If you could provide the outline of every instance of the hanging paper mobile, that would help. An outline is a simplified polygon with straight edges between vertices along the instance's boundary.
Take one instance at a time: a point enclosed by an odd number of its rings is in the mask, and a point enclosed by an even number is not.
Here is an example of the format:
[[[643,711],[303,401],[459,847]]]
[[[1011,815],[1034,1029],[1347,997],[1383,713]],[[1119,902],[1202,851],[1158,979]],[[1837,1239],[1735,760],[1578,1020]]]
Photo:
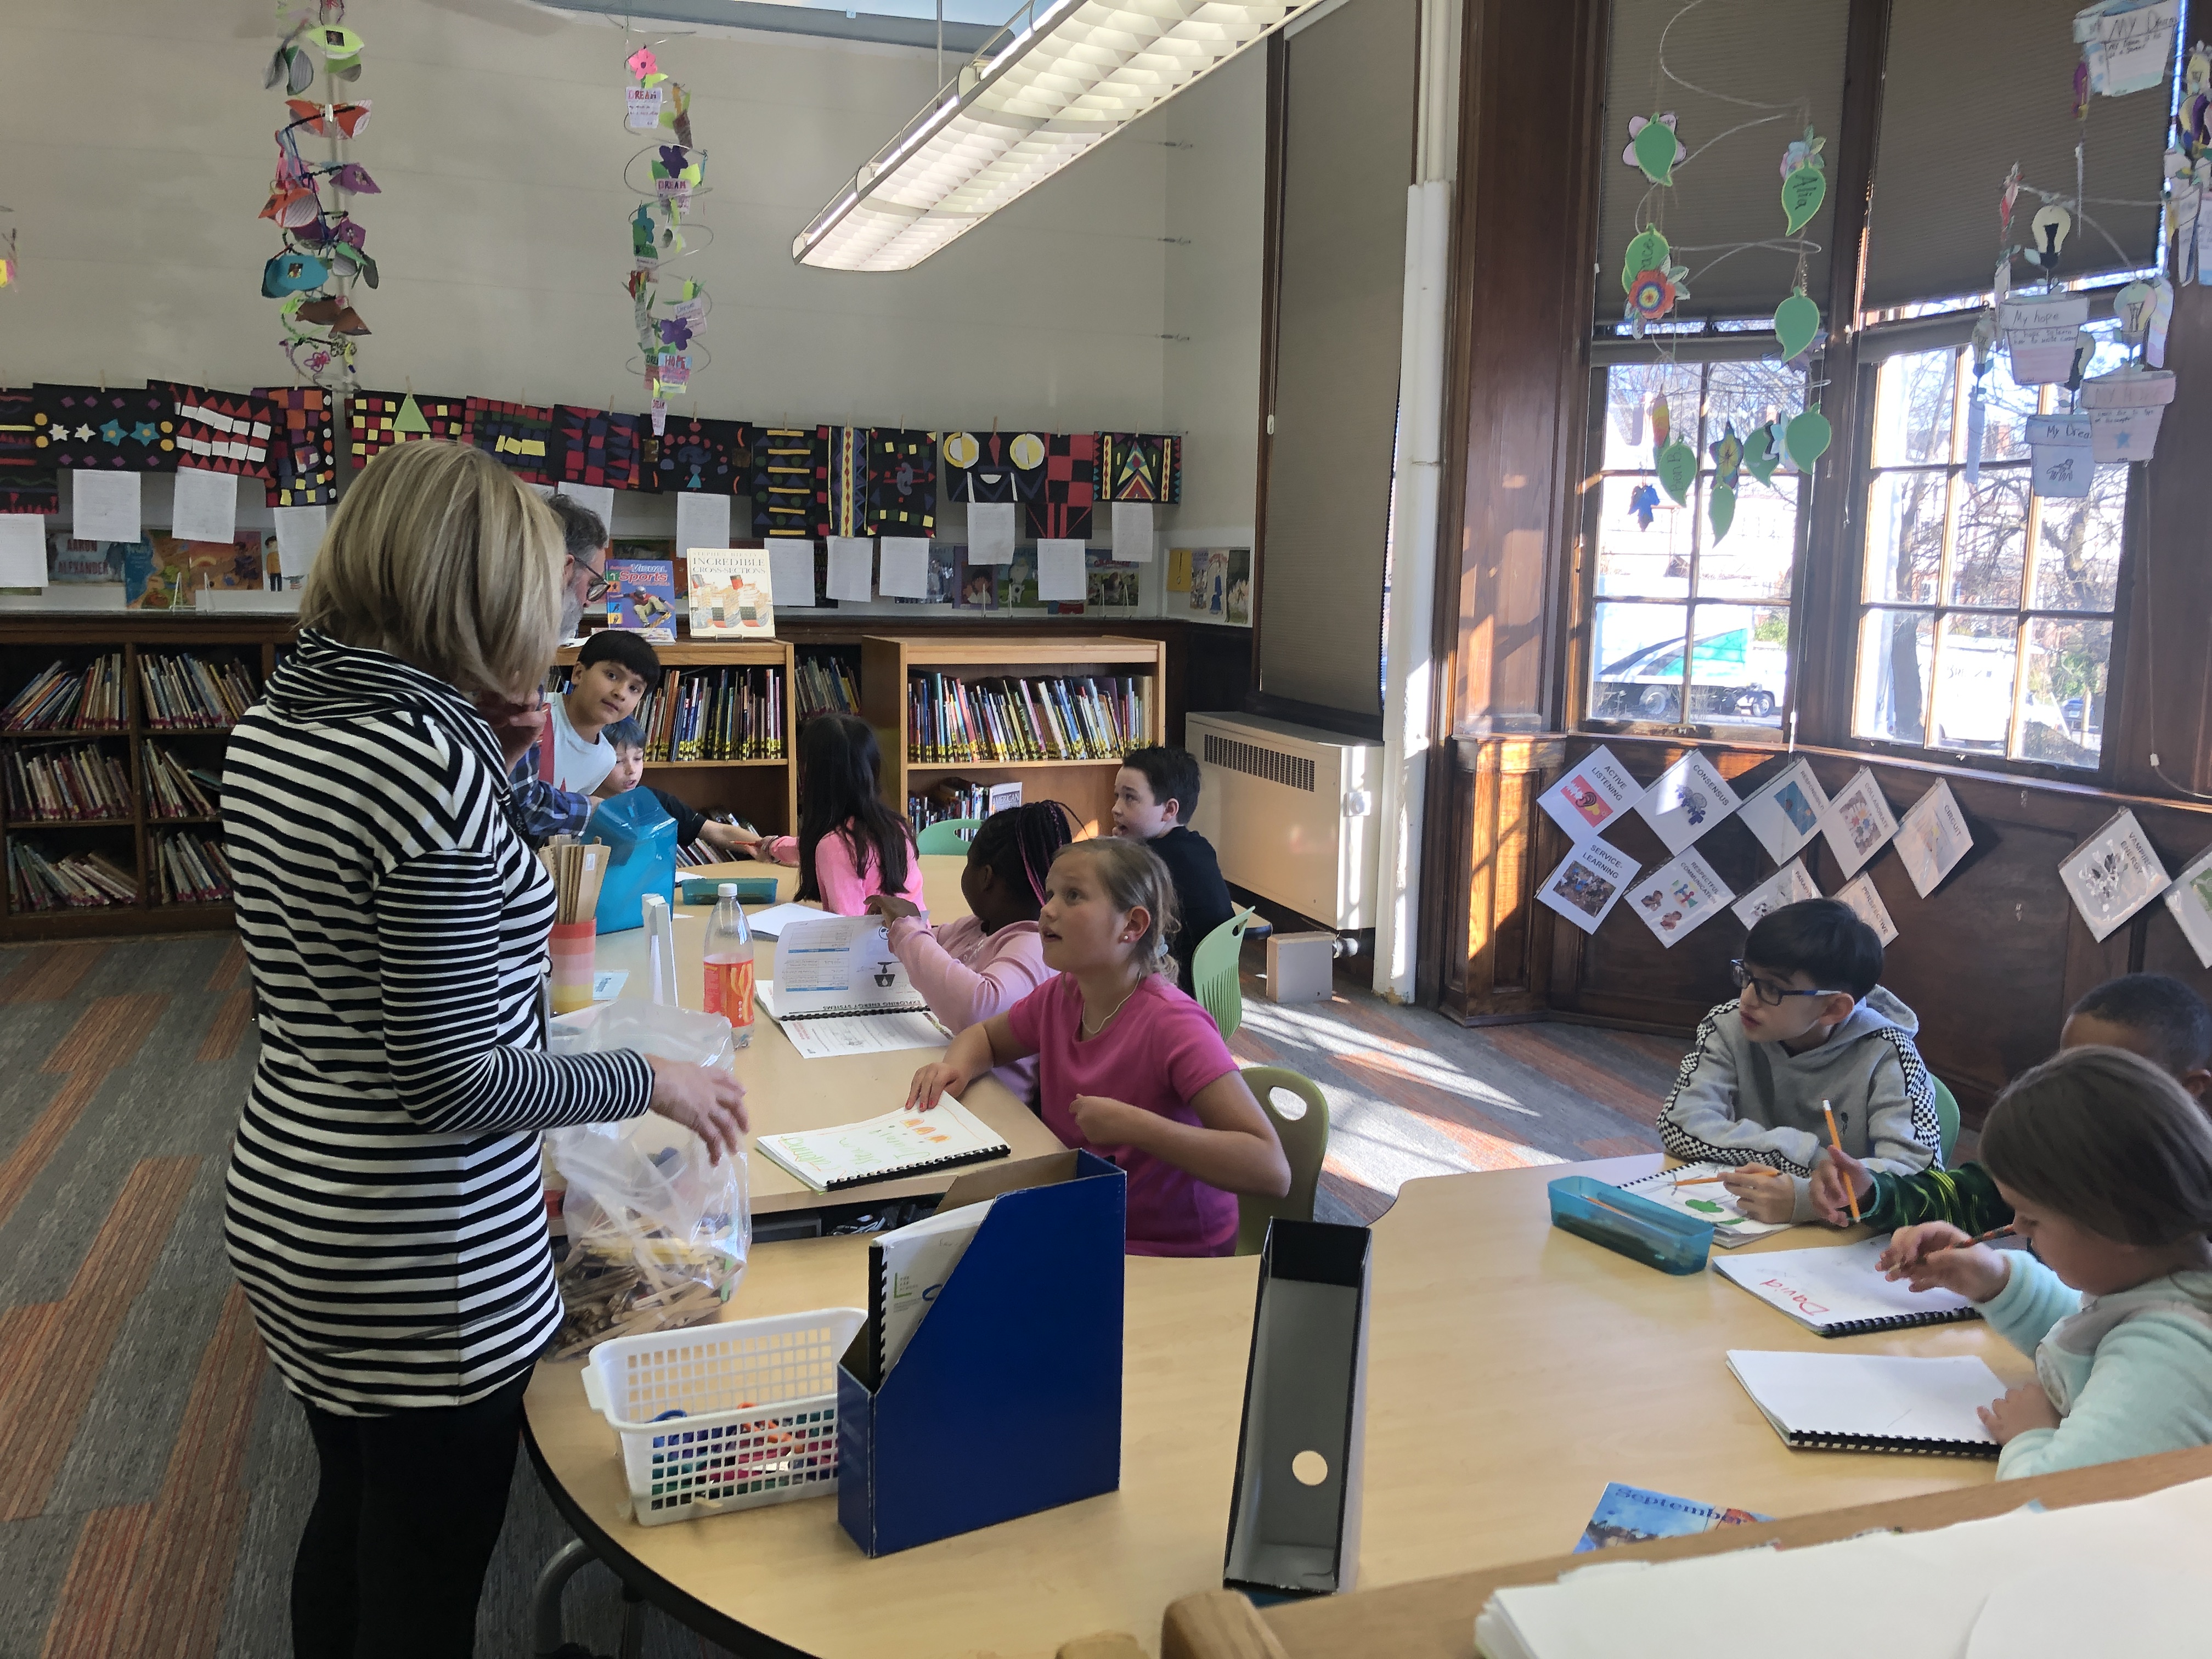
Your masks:
[[[1630,512],[1637,520],[1640,528],[1647,530],[1650,527],[1660,502],[1660,495],[1656,488],[1647,483],[1638,486],[1632,491],[1628,503]]]
[[[1826,187],[1824,157],[1820,155],[1826,141],[1816,136],[1813,126],[1808,125],[1803,137],[1788,145],[1781,166],[1783,182],[1781,195],[1788,233],[1795,236],[1813,217],[1824,202]]]
[[[1781,356],[1784,362],[1794,361],[1810,349],[1818,336],[1820,322],[1820,307],[1800,288],[1779,305],[1772,320]]]
[[[2030,221],[2031,244],[2021,251],[2023,257],[2047,279],[2053,278],[2065,243],[2073,227],[2072,215],[2063,206],[2053,201],[2042,207]]]
[[[281,231],[284,248],[264,264],[260,291],[278,301],[285,356],[301,379],[325,386],[350,385],[358,338],[370,331],[351,303],[350,287],[356,280],[374,289],[380,278],[374,260],[365,252],[366,228],[349,214],[351,195],[381,193],[363,167],[342,156],[342,147],[364,131],[371,113],[370,101],[320,101],[299,96],[313,84],[319,52],[326,89],[360,76],[362,36],[343,26],[344,0],[321,0],[315,13],[293,21],[276,45],[264,77],[264,87],[284,88],[289,118],[275,134],[278,154],[271,189],[260,213]],[[328,154],[319,161],[309,161],[300,148],[302,137],[327,140]]]
[[[1742,466],[1760,483],[1770,484],[1782,458],[1780,436],[1775,425],[1771,422],[1755,428],[1743,442]]]
[[[1709,498],[1709,518],[1716,544],[1725,537],[1732,523],[1737,502],[1736,485],[1745,447],[1734,431],[1732,421],[1725,426],[1723,435],[1708,447],[1715,467]]]
[[[688,94],[660,65],[653,46],[644,44],[623,60],[632,82],[625,94],[625,125],[631,130],[669,130],[676,142],[654,143],[632,156],[623,182],[642,200],[629,215],[633,268],[624,284],[632,301],[632,325],[639,352],[631,367],[641,374],[652,404],[653,438],[665,434],[668,396],[688,390],[694,372],[704,365],[704,350],[696,342],[712,304],[696,280],[671,279],[664,274],[666,264],[706,246],[699,234],[706,228],[689,220],[698,196],[703,193],[707,153],[692,148]]]
[[[1800,472],[1809,472],[1819,458],[1829,447],[1832,435],[1831,422],[1818,410],[1808,410],[1789,421],[1783,436],[1789,462]]]
[[[1650,117],[1631,117],[1627,124],[1630,143],[1623,153],[1624,162],[1638,167],[1655,185],[1672,185],[1672,168],[1687,159],[1687,151],[1676,135],[1677,115],[1671,112]]]
[[[1650,406],[1649,421],[1655,452],[1665,448],[1668,443],[1670,432],[1670,411],[1666,396],[1662,393],[1654,397]]]

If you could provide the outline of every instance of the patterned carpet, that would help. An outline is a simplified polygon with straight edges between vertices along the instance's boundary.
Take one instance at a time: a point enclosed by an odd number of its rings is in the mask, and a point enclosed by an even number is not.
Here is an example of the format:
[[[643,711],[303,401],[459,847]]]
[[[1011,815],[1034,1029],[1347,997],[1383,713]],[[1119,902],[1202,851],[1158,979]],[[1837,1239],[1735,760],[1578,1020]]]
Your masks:
[[[241,957],[234,941],[216,936],[0,949],[0,1659],[279,1659],[289,1651],[285,1608],[290,1555],[311,1495],[313,1458],[301,1418],[266,1365],[221,1248],[222,1165],[254,1058]],[[1330,1101],[1334,1145],[1323,1182],[1322,1219],[1378,1216],[1406,1178],[1656,1149],[1650,1125],[1680,1053],[1667,1041],[1558,1024],[1462,1030],[1432,1013],[1393,1006],[1341,982],[1333,1003],[1277,1008],[1248,974],[1245,1024],[1231,1046],[1246,1062],[1289,1065],[1321,1082]],[[568,1535],[522,1461],[480,1617],[478,1652],[490,1659],[529,1654],[528,1596],[537,1570]],[[568,1590],[569,1638],[611,1652],[622,1611],[616,1580],[593,1565]],[[642,1645],[648,1659],[691,1659],[719,1651],[648,1608]]]

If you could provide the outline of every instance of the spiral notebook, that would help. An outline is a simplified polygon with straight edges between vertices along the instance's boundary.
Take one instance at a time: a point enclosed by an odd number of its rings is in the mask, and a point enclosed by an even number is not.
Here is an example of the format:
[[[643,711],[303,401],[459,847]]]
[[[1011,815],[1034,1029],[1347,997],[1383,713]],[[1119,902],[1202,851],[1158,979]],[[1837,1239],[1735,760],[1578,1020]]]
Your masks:
[[[814,1191],[823,1192],[1010,1156],[1011,1146],[950,1096],[942,1096],[933,1109],[921,1111],[901,1109],[872,1120],[825,1129],[758,1136],[755,1149]]]
[[[1977,1357],[1917,1358],[1730,1350],[1726,1356],[1729,1370],[1787,1444],[1798,1449],[1885,1451],[1923,1455],[1996,1457],[2000,1450],[1976,1413],[2006,1393],[2005,1384]]]
[[[1712,1269],[1826,1339],[1978,1318],[1970,1301],[1948,1291],[1912,1291],[1904,1282],[1890,1283],[1876,1264],[1889,1240],[1884,1236],[1847,1246],[1768,1252],[1711,1261]]]

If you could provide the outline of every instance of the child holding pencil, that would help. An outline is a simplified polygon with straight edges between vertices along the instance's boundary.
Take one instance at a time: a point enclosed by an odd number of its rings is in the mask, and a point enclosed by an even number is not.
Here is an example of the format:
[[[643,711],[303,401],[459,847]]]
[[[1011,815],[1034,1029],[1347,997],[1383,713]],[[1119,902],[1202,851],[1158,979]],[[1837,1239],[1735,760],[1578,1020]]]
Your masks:
[[[2037,1382],[2013,1389],[1980,1413],[2001,1448],[1998,1478],[2015,1478],[2212,1443],[2212,1131],[2202,1107],[2166,1073],[2130,1052],[2095,1047],[2068,1050],[2016,1079],[1997,1100],[1982,1134],[1982,1158],[2014,1218],[2011,1226],[2035,1251],[1993,1250],[1945,1222],[1899,1230],[1883,1261],[1917,1291],[1939,1286],[1969,1297],[1998,1333],[2036,1360]]]
[[[1049,866],[1038,925],[1045,965],[1057,975],[1005,1012],[960,1033],[940,1061],[920,1068],[910,1088],[909,1107],[927,1108],[945,1091],[957,1095],[986,1070],[1037,1056],[1041,1116],[1065,1144],[1113,1158],[1127,1173],[1127,1249],[1133,1255],[1224,1255],[1237,1237],[1239,1193],[1279,1196],[1290,1190],[1291,1170],[1270,1121],[1242,1077],[1210,1016],[1169,979],[1176,897],[1167,867],[1141,843],[1102,837],[1065,846]]]

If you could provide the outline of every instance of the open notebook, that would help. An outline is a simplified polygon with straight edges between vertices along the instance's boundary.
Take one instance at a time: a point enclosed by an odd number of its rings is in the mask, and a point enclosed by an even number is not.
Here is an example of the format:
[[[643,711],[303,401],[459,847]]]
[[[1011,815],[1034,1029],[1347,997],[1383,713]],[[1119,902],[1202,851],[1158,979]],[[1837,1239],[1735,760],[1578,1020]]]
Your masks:
[[[872,1120],[823,1129],[760,1136],[755,1149],[817,1193],[1010,1156],[1011,1146],[950,1096],[941,1096],[935,1108],[926,1112],[900,1109]]]
[[[1622,1189],[1713,1226],[1714,1243],[1729,1248],[1786,1230],[1796,1223],[1763,1223],[1743,1214],[1724,1187],[1716,1182],[1684,1187],[1679,1183],[1722,1175],[1722,1165],[1698,1162],[1620,1184]]]
[[[2005,1386],[1978,1357],[1909,1358],[1878,1355],[1730,1350],[1727,1356],[1729,1369],[1785,1443],[1796,1448],[1995,1457],[2000,1450],[1976,1413],[2006,1393]]]
[[[808,920],[788,921],[778,940],[774,978],[757,985],[757,1001],[804,1057],[811,1058],[939,1047],[951,1036],[933,1016],[887,943],[886,927],[879,918],[827,916],[808,911]]]
[[[1968,1299],[1947,1291],[1912,1291],[1905,1283],[1888,1281],[1875,1263],[1889,1243],[1886,1235],[1846,1246],[1765,1252],[1711,1261],[1712,1269],[1823,1337],[1832,1338],[1978,1317]]]

